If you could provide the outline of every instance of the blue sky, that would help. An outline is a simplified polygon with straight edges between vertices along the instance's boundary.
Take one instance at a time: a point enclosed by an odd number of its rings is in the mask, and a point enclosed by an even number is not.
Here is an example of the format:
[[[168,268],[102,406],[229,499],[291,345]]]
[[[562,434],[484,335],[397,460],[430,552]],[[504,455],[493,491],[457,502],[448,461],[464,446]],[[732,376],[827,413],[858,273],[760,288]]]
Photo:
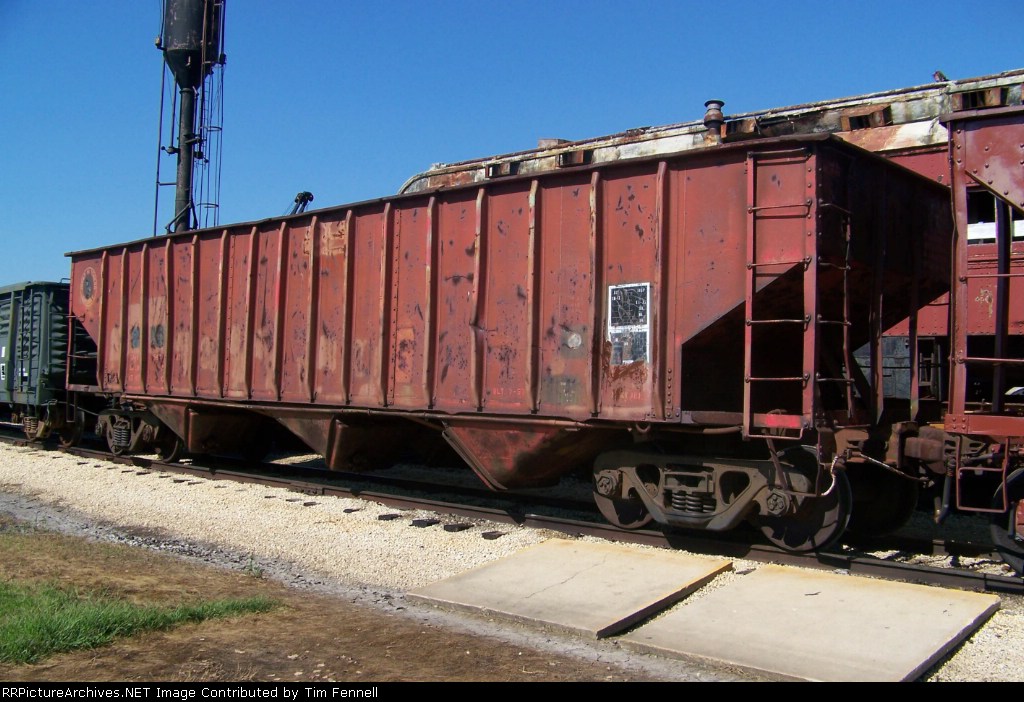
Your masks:
[[[700,119],[706,99],[721,98],[730,114],[929,83],[936,68],[955,80],[1024,67],[1021,0],[805,2],[576,1],[568,0],[501,2],[457,0],[380,2],[227,0],[221,223],[283,215],[300,189],[314,192],[316,208],[393,194],[408,177],[436,163],[532,148],[540,137],[579,139],[640,127]],[[161,0],[0,0],[0,284],[67,277],[69,268],[64,252],[146,237],[152,233],[162,57],[153,45],[160,28]],[[173,202],[172,189],[165,189],[161,202]]]

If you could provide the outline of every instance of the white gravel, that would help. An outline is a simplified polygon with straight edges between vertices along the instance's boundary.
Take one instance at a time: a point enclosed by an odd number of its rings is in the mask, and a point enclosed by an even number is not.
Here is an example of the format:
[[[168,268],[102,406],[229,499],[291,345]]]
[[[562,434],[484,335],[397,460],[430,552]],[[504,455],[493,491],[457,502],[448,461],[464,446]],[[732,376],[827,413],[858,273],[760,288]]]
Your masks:
[[[394,603],[405,592],[501,558],[555,535],[549,532],[504,524],[476,522],[471,530],[449,532],[437,527],[417,528],[409,525],[412,519],[438,517],[428,512],[401,512],[401,518],[385,522],[377,517],[397,510],[375,503],[356,499],[304,496],[279,488],[179,476],[37,449],[0,444],[0,509],[45,527],[154,547],[238,568],[256,569],[293,584],[327,590],[364,601]],[[1024,599],[1003,595],[1001,609],[945,662],[927,675],[930,681],[1024,681]],[[552,645],[552,636],[544,632],[531,641],[538,646]],[[756,562],[735,561],[735,571],[757,569]],[[492,540],[481,538],[483,531],[500,531],[503,536]],[[709,679],[695,668],[682,679]],[[445,524],[470,521],[453,517],[441,517]],[[522,630],[504,635],[530,638],[530,633]],[[727,671],[710,679],[737,679]],[[611,656],[615,647],[604,644],[603,656]],[[679,668],[679,662],[670,662],[664,669]],[[466,617],[458,616],[460,626],[467,626]]]

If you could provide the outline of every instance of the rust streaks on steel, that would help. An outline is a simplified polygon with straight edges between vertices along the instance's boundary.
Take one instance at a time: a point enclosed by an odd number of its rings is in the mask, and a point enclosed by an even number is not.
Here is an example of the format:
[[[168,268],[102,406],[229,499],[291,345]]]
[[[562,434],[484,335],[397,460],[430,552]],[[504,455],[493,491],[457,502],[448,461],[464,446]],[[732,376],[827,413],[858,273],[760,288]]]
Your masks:
[[[164,259],[164,282],[165,306],[167,315],[164,334],[165,343],[164,356],[163,390],[165,395],[172,395],[172,368],[174,364],[174,355],[176,347],[175,338],[175,323],[176,319],[175,312],[176,305],[171,293],[174,288],[174,251],[172,239],[167,238],[165,242]]]
[[[320,299],[320,281],[321,241],[323,233],[318,216],[313,216],[309,228],[309,261],[310,279],[308,313],[308,325],[306,331],[306,341],[307,345],[305,363],[306,390],[309,403],[315,402],[316,397],[316,382],[317,352],[319,347],[317,333],[319,321]]]
[[[427,263],[426,272],[427,278],[425,282],[429,297],[423,304],[422,311],[426,318],[424,324],[424,355],[425,360],[423,372],[424,391],[427,407],[433,409],[437,402],[437,365],[436,360],[439,356],[439,336],[440,272],[441,268],[440,257],[441,235],[439,231],[438,199],[436,195],[430,195],[427,207],[427,221],[428,239],[426,249]]]
[[[141,393],[148,393],[148,360],[152,354],[149,350],[149,332],[148,327],[150,298],[149,291],[149,258],[150,242],[143,242],[140,256],[139,291],[139,344],[135,344],[135,332],[131,334],[132,338],[133,356],[138,357],[139,371],[138,376],[141,383]]]
[[[200,269],[200,240],[198,234],[193,234],[191,238],[190,258],[191,266],[191,276],[189,281],[191,297],[188,301],[188,306],[191,311],[191,325],[187,331],[189,335],[191,356],[188,372],[191,396],[196,397],[198,393],[198,378],[200,339],[200,315],[199,294],[196,286],[200,285],[200,279],[199,275]]]
[[[273,347],[271,361],[273,368],[272,373],[267,373],[265,377],[273,379],[273,387],[265,390],[265,399],[281,400],[283,377],[282,360],[284,349],[285,313],[286,309],[285,290],[287,271],[286,263],[289,259],[289,242],[291,231],[287,221],[281,221],[278,234],[279,248],[275,270],[276,283],[274,291],[274,330],[270,336]]]
[[[651,344],[654,392],[652,397],[651,410],[652,418],[666,420],[672,416],[672,400],[673,394],[671,383],[675,354],[664,351],[675,347],[669,340],[668,322],[671,318],[668,290],[674,289],[672,258],[674,253],[671,246],[669,232],[670,203],[671,199],[670,178],[667,161],[658,161],[655,189],[654,227],[656,234],[655,269],[656,276],[652,294],[657,302],[651,306],[659,312],[653,321],[654,329],[652,336],[656,343]]]
[[[154,393],[211,407],[237,407],[272,417],[276,409],[342,413],[347,409],[395,410],[394,418],[421,411],[440,417],[487,413],[509,419],[539,416],[570,422],[657,422],[664,429],[712,410],[742,415],[743,306],[758,288],[747,276],[746,262],[770,273],[787,261],[806,257],[817,225],[804,208],[748,211],[752,208],[805,201],[819,174],[805,172],[808,152],[820,152],[840,189],[863,177],[845,164],[865,162],[869,174],[885,162],[830,138],[761,140],[762,163],[748,154],[748,146],[726,144],[714,151],[569,168],[533,177],[512,176],[444,191],[404,195],[289,217],[167,236],[167,247],[139,242],[125,246],[72,254],[76,280],[106,259],[102,321],[88,309],[76,284],[76,301],[93,337],[101,335],[102,378],[114,392],[129,371],[133,398],[144,402]],[[174,345],[161,350],[146,342],[147,385],[119,362],[131,324],[117,324],[139,297],[126,291],[144,268],[148,297],[159,298],[163,284],[174,305],[149,306],[146,332],[152,341],[155,325],[174,323]],[[744,219],[760,218],[778,234],[772,253],[750,259],[743,239]],[[811,306],[813,290],[801,290],[803,271],[793,272],[787,291]],[[620,350],[614,359],[609,327],[613,311],[629,330],[616,332]],[[767,198],[751,192],[751,163],[762,169]],[[783,367],[752,373],[746,375],[792,377]],[[170,361],[170,392],[155,370]],[[936,193],[940,187],[921,178],[911,187]],[[769,411],[747,400],[748,417]],[[763,363],[781,365],[783,354],[776,352]],[[865,278],[851,294],[860,296],[870,284]],[[789,318],[768,308],[762,318]]]
[[[604,238],[603,222],[601,209],[603,202],[601,195],[602,181],[601,170],[595,169],[591,175],[589,198],[590,206],[589,260],[593,294],[592,306],[594,311],[591,327],[592,351],[588,360],[588,374],[590,378],[590,413],[594,416],[600,416],[602,408],[602,381],[601,372],[603,364],[596,361],[603,357],[605,320],[607,316],[603,291],[605,283],[603,250]]]
[[[1011,208],[1024,211],[1024,107],[1018,106],[958,112],[943,117],[951,131],[950,148],[954,210],[957,234],[953,262],[953,284],[951,294],[953,359],[947,425],[968,434],[1013,437],[1024,437],[1024,418],[1003,416],[1005,394],[1008,390],[1007,369],[1023,362],[1009,336],[1023,332],[1021,306],[1019,260],[1012,255],[1021,249],[1014,246]],[[994,202],[993,243],[971,241],[972,196],[989,195]],[[969,397],[982,384],[989,388],[990,407],[980,410],[970,407]],[[992,336],[992,346],[985,351],[974,348],[971,337],[979,332]]]
[[[338,351],[340,358],[340,370],[342,383],[341,390],[341,397],[346,405],[351,402],[351,387],[352,347],[355,303],[353,299],[353,294],[355,290],[354,245],[354,234],[355,230],[354,213],[352,209],[346,209],[344,220],[344,230],[339,237],[343,239],[344,263],[344,291],[345,309],[342,342]]]
[[[119,334],[117,338],[120,346],[118,356],[119,363],[118,372],[118,380],[112,389],[124,391],[126,387],[128,339],[128,301],[127,297],[128,275],[128,247],[121,247],[120,254],[119,295]]]
[[[397,287],[395,283],[395,259],[398,255],[399,241],[395,223],[395,209],[393,203],[389,202],[385,204],[383,224],[383,248],[381,260],[382,269],[380,294],[381,330],[379,368],[379,403],[384,406],[394,405],[394,372],[393,363],[397,322]]]
[[[246,264],[238,270],[248,270],[246,281],[246,298],[240,303],[245,306],[230,316],[243,321],[233,325],[235,334],[242,339],[245,360],[242,391],[245,398],[254,400],[257,396],[257,382],[262,379],[260,364],[264,348],[264,324],[265,320],[267,287],[272,284],[271,271],[272,262],[266,252],[266,245],[262,230],[267,226],[273,226],[273,222],[268,222],[252,229],[248,242],[248,256],[245,260]],[[223,309],[230,310],[232,302],[231,291],[232,284],[229,277],[229,286],[224,288],[225,296],[222,305]],[[220,367],[231,367],[231,355],[220,352],[223,357],[219,363]],[[223,267],[231,273],[234,267],[228,259],[224,259]]]
[[[469,327],[472,337],[469,343],[470,353],[470,372],[472,397],[476,411],[483,411],[485,404],[484,392],[485,370],[484,358],[487,348],[485,321],[486,292],[488,283],[486,266],[487,249],[485,240],[488,230],[488,207],[487,188],[481,187],[477,190],[475,206],[475,226],[473,246],[473,278],[471,282],[471,316]]]
[[[205,358],[200,354],[200,369],[207,363],[211,363],[216,369],[215,379],[217,391],[223,398],[225,377],[224,358],[229,355],[224,353],[225,348],[224,342],[227,337],[227,282],[230,269],[230,262],[228,258],[228,248],[227,227],[220,234],[220,256],[217,261],[218,265],[217,274],[217,296],[216,317],[217,343],[215,348],[207,347]],[[248,365],[248,355],[236,359],[239,362]],[[252,227],[249,236],[253,237],[257,227]],[[247,291],[246,300],[250,297]],[[211,358],[215,353],[217,358]]]
[[[538,412],[541,357],[541,302],[544,298],[543,282],[544,278],[541,233],[541,193],[539,180],[535,178],[530,181],[528,200],[528,249],[527,270],[528,282],[525,293],[529,296],[527,325],[529,330],[530,350],[527,359],[526,379],[528,383],[529,409],[532,414]]]

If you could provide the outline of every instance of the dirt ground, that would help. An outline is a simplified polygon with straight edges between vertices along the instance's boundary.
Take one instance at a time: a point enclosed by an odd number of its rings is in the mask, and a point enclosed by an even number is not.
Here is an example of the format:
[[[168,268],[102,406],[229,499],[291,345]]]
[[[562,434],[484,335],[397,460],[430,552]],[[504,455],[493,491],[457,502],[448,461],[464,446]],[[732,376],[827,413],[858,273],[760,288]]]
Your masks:
[[[260,576],[260,572],[232,572],[147,550],[39,531],[0,514],[0,578],[54,582],[107,593],[139,602],[170,604],[198,600],[266,595],[281,604],[270,612],[185,626],[166,632],[152,632],[95,649],[61,654],[33,665],[0,665],[0,680],[11,682],[118,681],[173,681],[177,682],[250,681],[307,682],[496,681],[638,681],[646,678],[601,662],[528,649],[483,636],[454,632],[411,617],[287,587]]]

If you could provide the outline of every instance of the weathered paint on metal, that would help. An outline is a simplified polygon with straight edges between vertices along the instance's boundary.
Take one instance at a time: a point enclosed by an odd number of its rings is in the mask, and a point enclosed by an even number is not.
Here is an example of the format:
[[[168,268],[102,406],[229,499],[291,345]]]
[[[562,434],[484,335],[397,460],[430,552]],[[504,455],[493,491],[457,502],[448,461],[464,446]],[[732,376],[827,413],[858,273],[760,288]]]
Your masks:
[[[831,133],[861,148],[883,154],[893,161],[944,184],[949,184],[948,133],[938,116],[975,100],[993,104],[1020,104],[1024,71],[1011,71],[1002,74],[944,82],[808,104],[729,116],[725,139],[750,139],[792,134]],[[697,121],[659,127],[634,129],[619,134],[576,142],[557,140],[541,143],[538,149],[454,164],[442,164],[409,180],[401,192],[407,192],[487,180],[485,164],[514,163],[518,174],[539,173],[581,163],[598,163],[659,154],[666,155],[704,147],[706,130],[702,123]],[[917,322],[919,336],[944,337],[949,335],[948,297],[943,295],[933,300],[922,300]],[[904,320],[885,333],[890,336],[909,336],[909,320]],[[976,315],[972,333],[989,334],[992,328]],[[1011,333],[1024,333],[1016,326]]]
[[[68,309],[68,287],[66,283],[50,282],[25,282],[0,288],[0,411],[14,408],[17,414],[27,409],[32,416],[45,414],[46,406],[64,398],[67,351],[69,341],[66,321]]]
[[[503,430],[465,425],[464,417],[499,417],[566,421],[677,424],[743,412],[760,426],[804,429],[824,414],[812,383],[803,383],[792,403],[785,393],[768,393],[743,405],[744,319],[751,295],[768,319],[831,304],[837,273],[815,270],[843,255],[850,234],[854,337],[863,342],[910,313],[903,289],[918,267],[910,246],[931,246],[919,274],[938,294],[948,277],[948,255],[943,254],[949,202],[941,187],[829,136],[758,140],[754,159],[749,144],[727,144],[665,158],[623,161],[374,201],[71,254],[73,312],[100,345],[100,389],[128,395],[151,404],[186,404],[201,417],[203,407],[247,409],[275,417],[324,453],[345,460],[337,437],[359,433],[347,415],[360,411],[422,414],[447,427],[469,456],[482,452],[481,432]],[[795,344],[758,343],[753,373],[766,376],[814,375],[828,346],[812,323]],[[475,466],[503,486],[538,457],[539,446],[554,446],[543,430],[537,445],[529,431],[495,456],[477,457]],[[883,315],[871,317],[866,300],[884,294]],[[757,220],[757,251],[748,252],[749,217]],[[747,289],[752,261],[769,274]],[[871,270],[880,246],[886,252],[879,280]],[[523,481],[547,479],[543,470]],[[848,223],[833,212],[853,212]]]
[[[952,367],[947,430],[980,436],[1013,437],[1018,444],[1024,436],[1024,416],[999,416],[1005,397],[998,396],[1011,388],[1004,376],[1012,372],[1019,379],[1024,360],[1018,346],[1009,345],[1007,339],[1020,329],[1023,269],[1020,260],[1021,247],[1012,242],[1011,221],[996,227],[997,241],[983,251],[967,236],[969,216],[968,195],[971,191],[987,191],[995,197],[996,206],[1024,213],[1024,106],[953,113],[946,118],[951,134],[950,153],[953,169],[953,200],[957,231],[953,270]],[[979,328],[994,336],[992,352],[980,353],[972,337]],[[987,402],[980,408],[971,405],[977,401],[978,388],[992,388],[980,396]],[[1005,260],[999,265],[997,248],[1005,246]]]
[[[538,424],[519,424],[512,421],[486,424],[466,420],[453,423],[444,430],[445,437],[483,482],[493,489],[539,487],[556,483],[561,476],[576,469],[587,468],[595,455],[612,447],[628,445],[628,436],[624,430],[605,429],[583,432],[570,428]]]
[[[923,149],[945,151],[947,132],[938,119],[941,114],[953,111],[966,94],[998,92],[1008,104],[1021,104],[1024,69],[995,75],[941,82],[838,99],[726,116],[726,141],[800,134],[831,133],[867,150],[890,154]],[[410,178],[399,192],[406,193],[488,181],[487,168],[496,164],[513,164],[519,175],[537,174],[583,163],[607,163],[619,160],[672,154],[704,147],[707,130],[701,119],[672,125],[636,128],[617,134],[577,141],[541,141],[539,148],[449,164],[437,164],[427,171]],[[926,174],[934,178],[949,173],[947,168]]]

